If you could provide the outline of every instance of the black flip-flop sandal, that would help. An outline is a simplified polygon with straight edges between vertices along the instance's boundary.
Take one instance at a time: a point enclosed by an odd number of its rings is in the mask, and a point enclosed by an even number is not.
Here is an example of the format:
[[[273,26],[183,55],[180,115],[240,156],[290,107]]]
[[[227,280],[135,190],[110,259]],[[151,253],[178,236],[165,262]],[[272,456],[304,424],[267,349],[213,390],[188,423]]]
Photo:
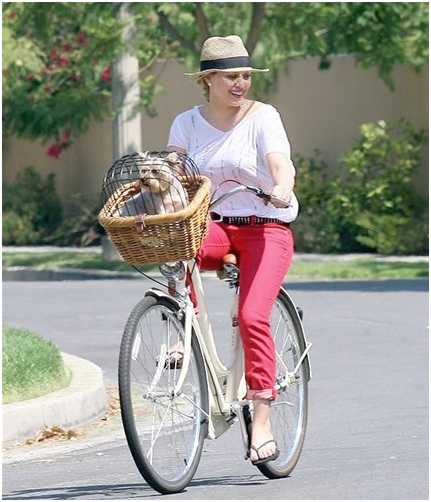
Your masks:
[[[259,458],[253,461],[251,461],[253,465],[261,465],[271,461],[273,461],[277,459],[280,453],[278,449],[276,441],[272,439],[265,442],[258,447],[256,447],[252,445],[251,444],[250,449],[254,450],[259,456],[259,450],[266,445],[272,442],[274,442],[277,448],[276,452],[269,456],[264,458]]]

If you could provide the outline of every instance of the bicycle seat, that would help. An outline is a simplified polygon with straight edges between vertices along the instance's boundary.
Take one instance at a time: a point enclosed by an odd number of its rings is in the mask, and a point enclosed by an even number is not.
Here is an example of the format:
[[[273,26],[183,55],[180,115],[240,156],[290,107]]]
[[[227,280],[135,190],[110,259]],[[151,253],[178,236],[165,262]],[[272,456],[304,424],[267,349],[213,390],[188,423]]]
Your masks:
[[[229,271],[233,268],[238,269],[237,263],[237,259],[236,255],[232,253],[228,253],[223,257],[222,261],[223,265],[221,269],[216,270],[217,277],[222,280],[227,278]]]
[[[236,255],[232,253],[229,253],[225,255],[222,260],[224,266],[226,264],[237,265],[237,259]]]

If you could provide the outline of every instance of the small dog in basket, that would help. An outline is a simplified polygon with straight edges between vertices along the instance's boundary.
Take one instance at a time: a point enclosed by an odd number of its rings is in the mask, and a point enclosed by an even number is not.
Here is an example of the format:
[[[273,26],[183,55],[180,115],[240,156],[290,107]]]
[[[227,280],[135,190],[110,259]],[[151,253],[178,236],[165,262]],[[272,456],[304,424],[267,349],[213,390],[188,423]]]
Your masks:
[[[131,216],[145,214],[151,215],[171,213],[179,211],[185,208],[189,202],[186,190],[176,176],[182,172],[182,163],[180,158],[177,153],[173,152],[164,157],[152,157],[146,152],[140,152],[139,155],[143,160],[142,164],[139,171],[139,178],[136,182],[136,189],[140,191],[131,198],[112,215],[115,216]]]

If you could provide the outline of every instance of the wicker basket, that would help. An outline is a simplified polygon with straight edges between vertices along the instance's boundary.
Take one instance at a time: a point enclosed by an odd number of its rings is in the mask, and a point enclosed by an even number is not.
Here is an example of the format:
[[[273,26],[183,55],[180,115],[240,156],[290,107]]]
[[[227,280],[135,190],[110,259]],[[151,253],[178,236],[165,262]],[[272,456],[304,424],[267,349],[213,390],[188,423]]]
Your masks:
[[[200,175],[189,184],[186,178],[181,181],[188,194],[190,202],[187,207],[177,212],[157,215],[145,215],[139,218],[143,225],[137,226],[135,216],[123,217],[115,217],[111,215],[136,193],[136,183],[126,183],[115,191],[106,202],[99,214],[99,222],[104,228],[124,260],[131,265],[144,265],[165,263],[170,261],[187,260],[195,257],[204,239],[208,235],[209,221],[208,211],[210,198],[210,179]]]

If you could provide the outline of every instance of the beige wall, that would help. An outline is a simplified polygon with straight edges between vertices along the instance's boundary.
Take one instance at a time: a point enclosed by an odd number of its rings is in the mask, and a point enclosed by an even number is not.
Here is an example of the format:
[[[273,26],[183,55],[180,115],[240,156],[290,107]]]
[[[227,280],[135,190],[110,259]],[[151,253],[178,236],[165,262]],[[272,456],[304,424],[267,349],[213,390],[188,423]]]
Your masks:
[[[358,137],[360,124],[379,120],[394,121],[404,117],[418,127],[428,128],[428,67],[421,77],[408,68],[399,66],[394,72],[395,90],[391,92],[379,77],[375,69],[365,70],[355,65],[351,57],[334,58],[330,71],[319,71],[317,59],[301,60],[290,63],[288,74],[280,76],[276,90],[268,100],[280,110],[291,142],[293,152],[314,157],[314,151],[318,149],[330,167],[334,166],[338,157],[350,149],[354,140]],[[57,160],[51,159],[44,154],[46,146],[16,139],[6,141],[3,145],[3,181],[12,181],[17,171],[27,166],[35,166],[41,173],[56,172],[59,196],[69,208],[74,194],[79,194],[86,201],[99,201],[102,178],[112,163],[112,122],[108,120],[103,123],[94,123],[87,134],[77,139],[71,148]],[[158,115],[155,119],[142,114],[143,149],[165,149],[170,124],[175,115],[186,109],[203,102],[201,91],[191,78],[183,75],[184,69],[175,62],[159,63],[157,77],[164,90],[156,99]],[[428,149],[425,150],[422,170],[419,177],[418,188],[421,193],[428,194]]]
[[[334,166],[339,156],[348,151],[360,134],[359,125],[380,120],[395,121],[403,117],[410,121],[418,128],[428,128],[428,75],[427,70],[421,79],[408,67],[398,67],[394,73],[395,89],[392,93],[379,77],[375,69],[365,70],[356,66],[351,58],[341,57],[334,60],[329,71],[317,71],[317,61],[304,60],[296,62],[288,76],[281,81],[277,92],[272,98],[272,103],[283,111],[286,125],[294,152],[312,156],[316,149],[321,151],[329,166]],[[424,156],[421,177],[423,185],[428,189],[428,155]]]

